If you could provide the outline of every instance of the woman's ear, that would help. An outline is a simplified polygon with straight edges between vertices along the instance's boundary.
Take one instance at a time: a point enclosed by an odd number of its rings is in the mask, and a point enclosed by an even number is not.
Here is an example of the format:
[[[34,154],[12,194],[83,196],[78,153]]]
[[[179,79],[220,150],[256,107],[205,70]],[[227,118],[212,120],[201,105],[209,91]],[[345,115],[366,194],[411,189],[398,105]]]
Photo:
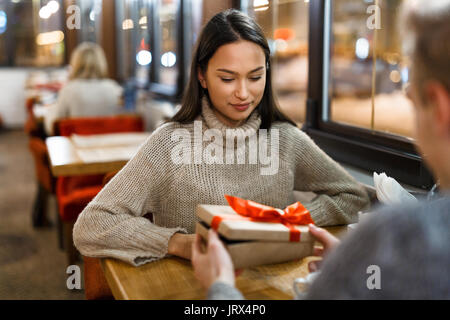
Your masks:
[[[206,79],[205,78],[203,74],[203,73],[199,67],[197,71],[197,76],[199,81],[201,85],[204,89],[207,89]]]
[[[438,131],[441,136],[450,139],[450,94],[444,86],[438,82],[434,81],[426,84],[426,91],[428,100],[432,106],[428,106],[433,108],[433,115],[434,125]]]

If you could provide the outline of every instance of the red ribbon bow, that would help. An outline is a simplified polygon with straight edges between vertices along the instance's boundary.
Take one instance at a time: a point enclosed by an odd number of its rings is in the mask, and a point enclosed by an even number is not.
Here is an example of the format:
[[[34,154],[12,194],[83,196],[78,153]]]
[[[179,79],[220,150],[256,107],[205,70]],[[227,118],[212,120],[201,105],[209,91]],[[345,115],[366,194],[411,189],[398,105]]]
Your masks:
[[[246,200],[236,197],[225,195],[225,197],[234,211],[240,215],[235,217],[233,216],[227,217],[215,216],[210,224],[212,228],[217,231],[222,219],[245,220],[260,222],[281,223],[290,229],[290,241],[300,242],[300,231],[294,225],[307,225],[314,222],[311,217],[309,211],[299,202],[290,205],[283,210],[260,204],[250,200]]]

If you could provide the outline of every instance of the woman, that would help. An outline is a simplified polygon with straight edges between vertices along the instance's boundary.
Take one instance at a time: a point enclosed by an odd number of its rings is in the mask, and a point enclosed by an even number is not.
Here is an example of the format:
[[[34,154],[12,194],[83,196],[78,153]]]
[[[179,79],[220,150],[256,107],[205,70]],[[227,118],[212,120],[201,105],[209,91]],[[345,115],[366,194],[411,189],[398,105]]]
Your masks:
[[[122,87],[118,85],[115,81],[108,78],[107,62],[102,48],[98,44],[86,42],[79,45],[72,55],[70,65],[71,69],[68,84],[61,89],[58,95],[57,103],[51,107],[45,118],[45,129],[48,135],[52,135],[54,122],[63,118],[102,116],[112,115],[118,113],[122,92]]]
[[[429,200],[412,205],[380,207],[366,219],[358,224],[358,228],[345,237],[341,245],[338,239],[323,229],[310,224],[309,229],[312,236],[323,245],[323,249],[315,248],[314,255],[325,256],[325,260],[309,262],[310,271],[322,270],[306,293],[305,299],[375,299],[379,300],[402,299],[450,299],[450,208],[450,80],[448,76],[450,52],[448,44],[450,39],[450,0],[422,1],[405,1],[401,11],[403,36],[408,40],[411,60],[411,82],[407,93],[414,106],[416,121],[416,145],[436,180],[440,180],[440,194]],[[208,237],[208,247],[203,251],[199,235],[193,247],[192,260],[196,277],[208,291],[208,299],[243,299],[242,295],[235,287],[234,267],[230,257],[215,231],[210,230]]]
[[[303,203],[317,224],[328,225],[355,222],[357,212],[368,204],[368,197],[364,190],[337,164],[318,148],[309,137],[300,130],[278,110],[274,101],[271,83],[269,48],[260,28],[252,19],[236,10],[228,10],[214,16],[201,32],[192,63],[190,79],[180,110],[171,121],[158,128],[143,145],[133,159],[124,167],[83,211],[74,227],[74,243],[83,255],[98,257],[110,256],[126,261],[136,266],[171,255],[190,259],[196,221],[195,209],[198,204],[226,204],[225,193],[276,207],[282,208],[294,202],[293,190],[317,192],[318,196],[310,202]],[[153,213],[153,223],[142,216]],[[255,141],[259,151],[254,153]]]

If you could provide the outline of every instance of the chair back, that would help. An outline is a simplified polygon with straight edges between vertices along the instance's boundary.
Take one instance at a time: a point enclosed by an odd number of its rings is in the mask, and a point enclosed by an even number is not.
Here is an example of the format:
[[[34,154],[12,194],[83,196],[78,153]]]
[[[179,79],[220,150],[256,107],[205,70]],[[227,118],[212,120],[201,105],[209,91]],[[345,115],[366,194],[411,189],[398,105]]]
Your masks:
[[[64,119],[57,122],[58,132],[60,136],[69,136],[73,134],[85,135],[130,132],[140,132],[144,131],[144,125],[142,117],[138,115],[117,115],[119,116],[97,117],[92,117],[76,118]]]
[[[55,179],[52,174],[51,174],[47,148],[44,141],[42,139],[34,137],[30,137],[29,144],[29,148],[33,157],[35,164],[35,169],[36,177],[38,181],[48,192],[53,193],[55,192]]]
[[[84,287],[86,300],[113,300],[114,298],[113,294],[110,288],[102,269],[100,259],[91,257],[83,256],[84,264]]]

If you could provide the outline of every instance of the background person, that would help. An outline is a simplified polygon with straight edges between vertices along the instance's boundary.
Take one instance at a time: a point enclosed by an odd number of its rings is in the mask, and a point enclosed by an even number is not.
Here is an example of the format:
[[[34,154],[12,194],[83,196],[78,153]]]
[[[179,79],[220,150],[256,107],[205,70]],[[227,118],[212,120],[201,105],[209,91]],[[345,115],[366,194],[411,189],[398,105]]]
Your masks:
[[[113,115],[120,112],[121,97],[123,90],[121,86],[113,80],[108,78],[108,70],[106,58],[102,48],[97,44],[88,42],[84,42],[76,48],[71,57],[69,82],[60,90],[56,104],[52,105],[44,120],[46,133],[52,136],[54,123],[59,119],[67,118],[103,116]]]
[[[136,266],[171,255],[190,259],[192,244],[195,239],[195,225],[198,220],[195,211],[197,204],[226,204],[225,193],[267,204],[276,207],[284,207],[294,202],[294,190],[315,192],[318,196],[304,204],[318,225],[332,225],[348,223],[356,220],[357,212],[369,204],[367,193],[347,172],[317,147],[312,140],[279,111],[273,97],[271,84],[270,49],[261,29],[251,18],[236,10],[228,10],[214,16],[202,30],[192,61],[190,78],[180,110],[171,121],[159,127],[142,146],[136,155],[102,190],[84,210],[75,224],[73,236],[75,245],[84,256],[118,258]],[[174,139],[174,133],[182,132],[193,139],[188,139],[188,148],[194,150],[194,121],[205,129],[214,129],[220,139],[225,139],[228,132],[239,139],[258,134],[258,129],[279,129],[279,167],[277,173],[270,175],[261,175],[262,163],[228,164],[224,161],[220,163],[194,162],[193,151],[187,163],[177,163],[172,160],[173,153],[180,143],[178,138]],[[227,146],[224,141],[220,141],[225,154],[225,148],[232,148],[236,155],[237,145]],[[218,141],[205,141],[202,136],[203,149]],[[249,161],[248,139],[246,139],[245,158]],[[153,216],[153,222],[143,216],[150,212]],[[267,149],[271,149],[272,138],[267,138]]]
[[[450,0],[416,0],[405,2],[403,25],[412,59],[411,82],[408,93],[415,106],[416,120],[416,138],[417,146],[436,179],[440,181],[441,197],[435,201],[422,203],[416,206],[383,208],[376,211],[366,220],[339,245],[339,241],[323,229],[310,226],[310,231],[315,238],[324,244],[324,250],[314,254],[327,256],[320,274],[313,283],[307,294],[306,299],[450,299],[450,274],[447,269],[450,264],[450,81],[449,75],[450,69]],[[192,261],[197,278],[208,291],[208,299],[238,299],[243,297],[234,287],[234,275],[231,261],[225,249],[213,231],[209,235],[209,243],[205,254],[201,250],[198,237],[193,248]],[[370,289],[371,285],[377,285],[375,281],[369,284],[370,266],[376,266],[379,271],[379,288]],[[312,263],[309,270],[314,271],[319,267],[317,263]]]

